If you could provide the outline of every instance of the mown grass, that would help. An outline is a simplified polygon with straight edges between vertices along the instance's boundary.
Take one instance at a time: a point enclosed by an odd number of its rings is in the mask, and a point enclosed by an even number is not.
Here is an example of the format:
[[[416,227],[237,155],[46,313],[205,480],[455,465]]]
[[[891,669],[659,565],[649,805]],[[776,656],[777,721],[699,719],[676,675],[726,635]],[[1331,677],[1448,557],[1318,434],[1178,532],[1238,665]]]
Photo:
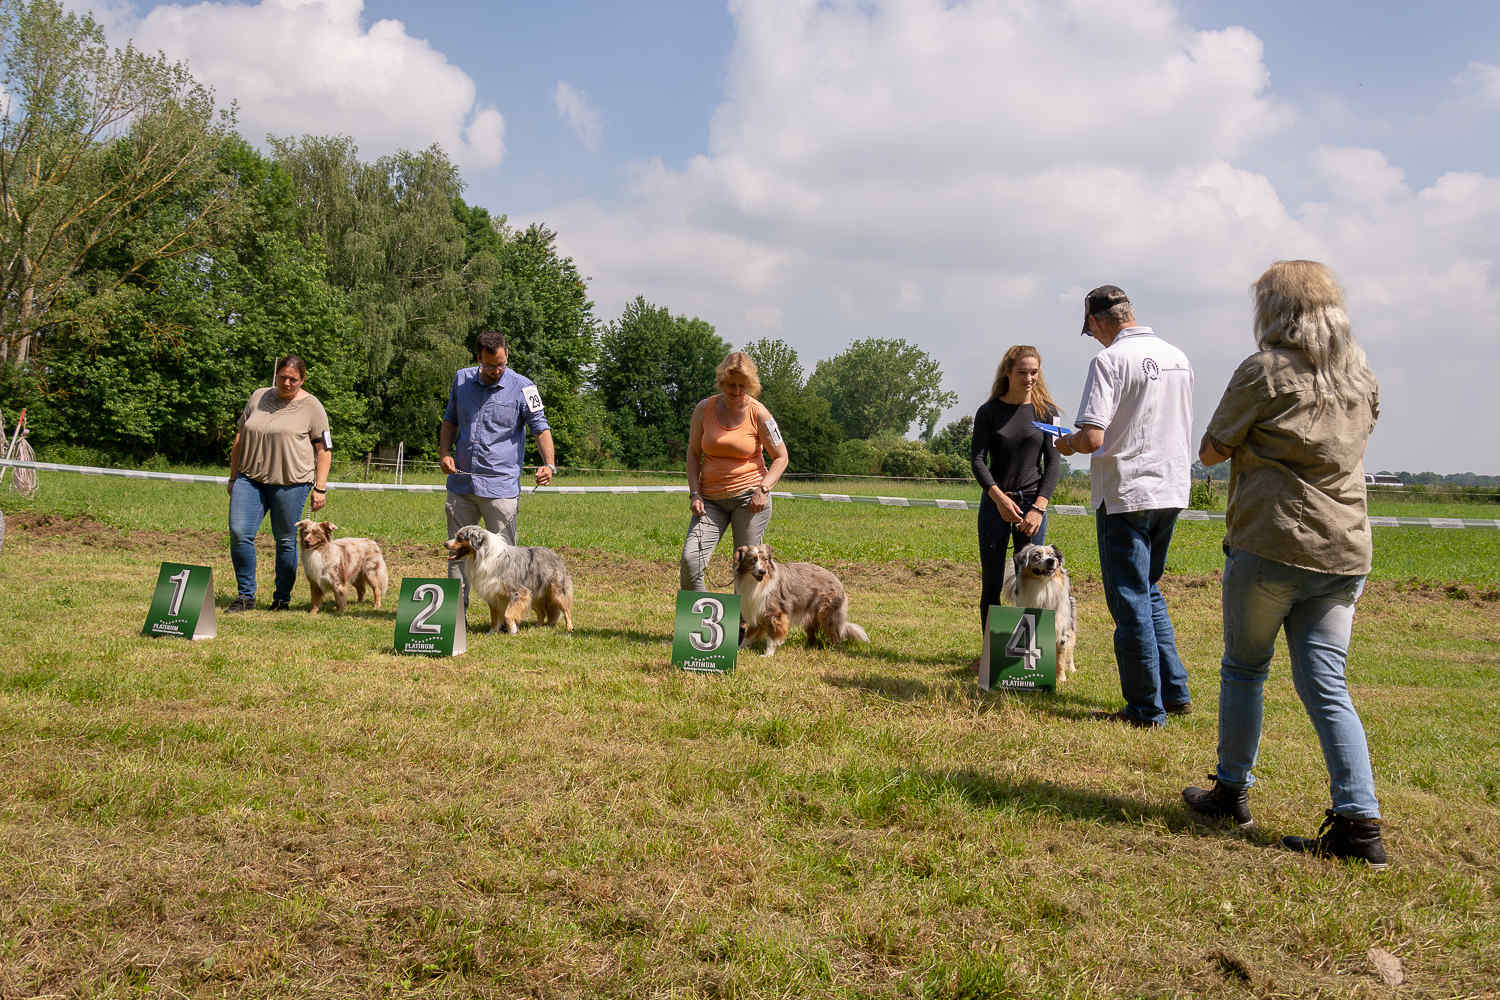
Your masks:
[[[578,580],[577,632],[529,628],[516,637],[472,636],[470,654],[447,662],[393,656],[391,609],[309,618],[301,582],[289,616],[260,612],[221,619],[219,638],[202,644],[138,637],[158,562],[168,559],[214,565],[220,605],[231,596],[223,489],[46,475],[38,502],[0,494],[9,522],[0,575],[0,995],[805,997],[1490,996],[1500,976],[1500,769],[1500,602],[1493,598],[1500,532],[1377,528],[1377,568],[1357,619],[1351,679],[1370,737],[1394,867],[1380,874],[1291,855],[1273,846],[1280,834],[1315,830],[1328,796],[1321,755],[1279,658],[1273,668],[1253,832],[1243,837],[1189,819],[1177,794],[1213,766],[1221,523],[1182,523],[1166,583],[1198,710],[1159,733],[1103,726],[1085,717],[1119,699],[1089,520],[1057,516],[1049,529],[1072,561],[1081,616],[1080,675],[1056,696],[980,696],[965,665],[977,650],[972,513],[778,501],[770,539],[788,554],[836,565],[852,591],[852,616],[871,631],[871,646],[749,657],[728,677],[685,675],[668,666],[675,558],[687,520],[683,497],[525,497],[523,539],[561,548]],[[394,577],[442,574],[440,495],[333,494],[329,517],[384,544]],[[1406,985],[1383,985],[1365,955],[1376,946],[1403,960]]]

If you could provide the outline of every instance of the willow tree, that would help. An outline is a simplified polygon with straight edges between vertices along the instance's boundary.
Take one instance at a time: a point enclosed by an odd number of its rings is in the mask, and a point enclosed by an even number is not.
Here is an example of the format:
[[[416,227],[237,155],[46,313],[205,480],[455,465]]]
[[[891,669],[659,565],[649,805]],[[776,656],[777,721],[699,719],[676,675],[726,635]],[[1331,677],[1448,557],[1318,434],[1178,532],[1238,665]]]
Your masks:
[[[212,185],[220,142],[233,131],[233,113],[216,110],[212,92],[195,81],[186,66],[133,48],[111,46],[93,17],[66,12],[56,0],[0,0],[0,214],[0,361],[23,362],[39,334],[67,308],[110,293],[153,261],[196,255],[212,241],[216,226],[237,204],[230,180]],[[124,257],[103,287],[76,281],[90,252],[104,245],[122,248]],[[186,202],[176,196],[180,190],[209,188],[211,196]]]

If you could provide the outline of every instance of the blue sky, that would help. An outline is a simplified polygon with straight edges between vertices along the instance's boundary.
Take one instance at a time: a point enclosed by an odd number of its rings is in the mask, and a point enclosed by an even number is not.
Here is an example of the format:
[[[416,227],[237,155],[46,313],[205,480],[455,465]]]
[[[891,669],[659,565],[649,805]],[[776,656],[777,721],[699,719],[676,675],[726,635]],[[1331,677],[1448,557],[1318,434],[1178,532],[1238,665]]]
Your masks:
[[[1500,4],[1229,3],[1212,0],[746,0],[649,4],[410,5],[379,0],[265,0],[248,4],[96,6],[112,33],[189,60],[195,73],[240,103],[242,131],[350,133],[366,155],[439,141],[463,167],[468,199],[519,222],[545,220],[589,278],[599,317],[608,320],[634,295],[711,321],[730,342],[781,336],[811,365],[864,336],[905,336],[937,357],[960,401],[947,417],[973,412],[1009,343],[1036,343],[1055,396],[1071,410],[1092,346],[1075,335],[1081,292],[1109,280],[1130,290],[1141,318],[1187,351],[1197,369],[1196,425],[1204,426],[1233,365],[1251,349],[1247,287],[1272,259],[1306,255],[1327,261],[1345,281],[1356,330],[1382,382],[1382,418],[1367,455],[1370,468],[1500,473],[1492,435],[1432,435],[1425,422],[1436,416],[1487,426],[1494,423],[1500,203],[1496,126],[1500,124]]]

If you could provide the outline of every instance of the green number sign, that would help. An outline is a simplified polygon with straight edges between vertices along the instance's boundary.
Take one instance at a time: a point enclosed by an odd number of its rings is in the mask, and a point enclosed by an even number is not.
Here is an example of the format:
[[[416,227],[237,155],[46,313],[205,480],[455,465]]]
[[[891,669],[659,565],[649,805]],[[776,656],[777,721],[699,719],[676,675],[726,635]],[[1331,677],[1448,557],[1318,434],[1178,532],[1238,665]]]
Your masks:
[[[737,655],[740,607],[739,595],[688,591],[679,591],[677,596],[672,663],[685,671],[722,673],[734,670]]]
[[[466,652],[465,620],[462,604],[462,581],[448,578],[404,578],[402,582],[396,613],[395,636],[395,651],[400,654],[438,656],[457,656]]]
[[[1055,612],[1045,609],[992,606],[989,611],[981,658],[979,684],[982,689],[1056,689],[1056,653]]]
[[[194,639],[207,639],[216,636],[216,613],[213,601],[212,568],[208,567],[163,562],[160,567],[158,578],[142,633],[147,636],[167,636]]]

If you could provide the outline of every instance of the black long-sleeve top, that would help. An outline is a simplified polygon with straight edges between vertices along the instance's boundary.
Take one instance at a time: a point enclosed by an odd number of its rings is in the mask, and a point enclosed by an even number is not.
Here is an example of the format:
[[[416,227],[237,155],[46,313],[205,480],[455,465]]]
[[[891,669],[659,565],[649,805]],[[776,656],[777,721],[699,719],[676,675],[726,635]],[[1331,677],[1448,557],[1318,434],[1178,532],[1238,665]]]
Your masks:
[[[975,476],[984,491],[997,484],[1006,493],[1037,491],[1039,496],[1050,499],[1060,477],[1062,464],[1051,435],[1034,427],[1032,421],[1040,419],[1030,403],[1010,404],[997,397],[985,402],[976,412],[971,443],[971,462]]]

